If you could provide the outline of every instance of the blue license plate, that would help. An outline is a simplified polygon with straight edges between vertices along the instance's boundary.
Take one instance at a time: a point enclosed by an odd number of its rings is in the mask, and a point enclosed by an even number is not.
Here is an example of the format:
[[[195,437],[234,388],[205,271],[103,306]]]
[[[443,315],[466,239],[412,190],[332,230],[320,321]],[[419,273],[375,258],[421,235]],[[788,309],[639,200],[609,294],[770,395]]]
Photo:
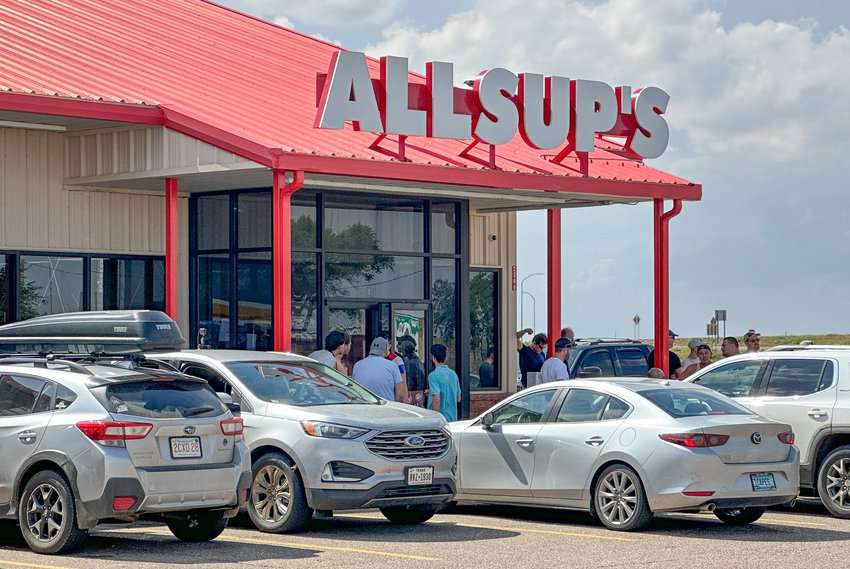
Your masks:
[[[775,479],[773,473],[755,473],[750,475],[752,487],[754,491],[768,491],[776,489]]]

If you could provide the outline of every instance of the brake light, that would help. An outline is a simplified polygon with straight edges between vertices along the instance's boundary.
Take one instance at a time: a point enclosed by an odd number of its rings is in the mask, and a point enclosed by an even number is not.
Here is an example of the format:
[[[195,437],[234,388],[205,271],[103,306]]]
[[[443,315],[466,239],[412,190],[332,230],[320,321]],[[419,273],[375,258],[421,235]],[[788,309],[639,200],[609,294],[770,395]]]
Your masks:
[[[237,436],[243,434],[244,426],[242,418],[231,418],[221,422],[220,425],[222,433],[226,436]]]
[[[658,435],[662,440],[688,448],[704,448],[722,446],[728,441],[729,437],[728,435],[694,433],[680,433],[678,434],[664,434]]]
[[[136,497],[126,496],[120,496],[113,498],[112,506],[113,511],[119,512],[128,511],[135,505],[136,501]]]
[[[153,425],[148,423],[105,421],[83,421],[76,424],[77,428],[90,439],[103,446],[124,447],[127,440],[137,440],[144,439],[153,429]]]
[[[691,497],[709,497],[714,495],[714,491],[683,491],[683,495]]]
[[[790,445],[795,444],[795,434],[791,431],[787,431],[778,434],[777,436],[780,441],[785,444]]]

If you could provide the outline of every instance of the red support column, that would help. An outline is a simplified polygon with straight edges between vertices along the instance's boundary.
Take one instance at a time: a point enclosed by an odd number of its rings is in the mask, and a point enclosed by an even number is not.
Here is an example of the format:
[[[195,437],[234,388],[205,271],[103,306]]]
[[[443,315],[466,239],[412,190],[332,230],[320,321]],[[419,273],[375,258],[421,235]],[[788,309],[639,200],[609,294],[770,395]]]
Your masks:
[[[562,289],[561,284],[561,210],[557,208],[547,209],[547,236],[548,246],[547,269],[547,315],[549,343],[548,347],[549,355],[553,355],[555,341],[560,337]]]
[[[177,195],[178,183],[177,178],[165,178],[165,296],[165,311],[172,320],[178,321],[178,247],[179,243],[178,230],[178,199]]]
[[[654,366],[662,369],[667,378],[673,370],[669,370],[669,360],[666,355],[669,349],[669,340],[668,336],[669,326],[669,221],[683,210],[681,200],[674,200],[673,208],[665,213],[662,199],[654,199],[654,271],[655,293],[654,297],[655,305],[655,357]]]
[[[304,175],[302,171],[291,172],[292,179],[287,183],[287,172],[283,170],[273,170],[273,177],[273,308],[274,350],[287,352],[292,350],[292,340],[291,335],[292,319],[291,250],[291,196],[303,185]]]

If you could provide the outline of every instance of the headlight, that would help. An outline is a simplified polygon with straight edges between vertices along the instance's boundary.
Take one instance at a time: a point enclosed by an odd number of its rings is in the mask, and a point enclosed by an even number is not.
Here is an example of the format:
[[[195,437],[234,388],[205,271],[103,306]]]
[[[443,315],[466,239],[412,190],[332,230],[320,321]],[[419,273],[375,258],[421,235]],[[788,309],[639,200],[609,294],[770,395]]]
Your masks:
[[[368,432],[368,429],[359,428],[317,421],[310,421],[308,420],[301,423],[306,434],[316,437],[342,439],[354,439]]]

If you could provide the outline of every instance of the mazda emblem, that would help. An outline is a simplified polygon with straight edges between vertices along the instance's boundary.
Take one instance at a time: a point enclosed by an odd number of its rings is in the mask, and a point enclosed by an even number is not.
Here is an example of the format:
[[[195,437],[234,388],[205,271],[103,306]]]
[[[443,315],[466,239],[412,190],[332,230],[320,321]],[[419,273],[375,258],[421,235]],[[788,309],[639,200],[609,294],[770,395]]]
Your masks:
[[[751,439],[753,443],[757,445],[762,443],[762,437],[761,433],[757,432],[755,432],[751,435]]]
[[[196,430],[197,429],[193,426],[185,426],[183,430],[186,435],[191,435],[195,434]]]
[[[424,446],[426,441],[422,436],[418,436],[414,435],[414,436],[407,437],[404,441],[405,446],[412,447],[417,448],[415,447],[420,447]]]

